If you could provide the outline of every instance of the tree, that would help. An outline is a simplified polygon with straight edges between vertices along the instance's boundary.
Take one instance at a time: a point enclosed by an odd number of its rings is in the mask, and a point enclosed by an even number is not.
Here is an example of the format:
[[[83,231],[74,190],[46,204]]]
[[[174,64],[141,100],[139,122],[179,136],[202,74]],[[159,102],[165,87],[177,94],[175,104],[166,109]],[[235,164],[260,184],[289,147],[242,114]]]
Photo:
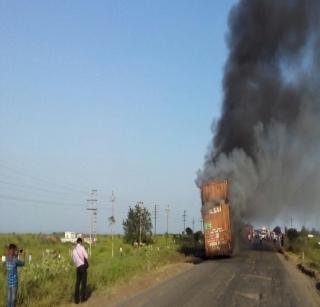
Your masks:
[[[193,236],[193,232],[191,228],[189,227],[188,226],[185,230],[185,231],[187,235],[187,236],[192,237]]]
[[[276,235],[280,235],[282,233],[281,230],[280,226],[276,226],[273,230],[273,233],[274,231]]]
[[[303,237],[307,237],[307,236],[309,232],[309,230],[304,226],[302,226],[300,233],[301,236]]]
[[[291,228],[287,230],[287,236],[290,242],[293,242],[297,240],[299,236],[299,235],[298,231],[294,228]]]
[[[134,208],[129,207],[128,216],[127,214],[127,219],[123,221],[123,227],[125,235],[124,236],[124,240],[128,243],[140,242],[140,228],[141,230],[141,242],[148,243],[152,242],[151,238],[152,234],[152,229],[151,214],[147,209],[142,207],[138,202]]]
[[[203,241],[204,237],[202,231],[198,231],[194,233],[194,238],[196,242]]]

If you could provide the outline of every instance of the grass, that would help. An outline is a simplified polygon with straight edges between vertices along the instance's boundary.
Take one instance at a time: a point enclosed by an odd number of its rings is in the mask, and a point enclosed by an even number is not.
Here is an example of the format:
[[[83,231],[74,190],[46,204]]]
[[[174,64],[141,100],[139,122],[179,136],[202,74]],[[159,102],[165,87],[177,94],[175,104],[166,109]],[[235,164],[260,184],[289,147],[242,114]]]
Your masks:
[[[285,242],[285,246],[288,251],[292,252],[297,255],[302,259],[302,255],[304,254],[305,262],[307,264],[312,268],[316,269],[316,270],[320,271],[320,245],[317,243],[320,242],[320,236],[316,236],[313,238],[307,238],[306,236],[302,236],[300,235],[297,239],[292,242],[288,242],[288,241]]]
[[[5,246],[11,243],[16,243],[18,247],[26,250],[27,254],[32,254],[32,260],[29,265],[27,255],[26,259],[27,265],[19,270],[19,279],[18,302],[18,306],[56,306],[62,303],[72,302],[72,298],[75,280],[75,270],[70,255],[73,245],[71,244],[62,244],[56,237],[51,236],[28,234],[23,235],[13,234],[0,234],[0,246],[3,246],[5,255]],[[115,236],[114,241],[114,258],[111,257],[111,238],[108,236],[99,236],[97,244],[92,247],[92,255],[89,260],[90,264],[88,272],[88,290],[90,292],[107,287],[121,281],[127,280],[135,276],[155,269],[169,263],[183,261],[184,257],[179,251],[179,246],[173,244],[172,237],[168,241],[170,248],[165,247],[165,236],[158,236],[155,240],[155,244],[138,248],[124,243],[121,236]],[[0,306],[5,306],[6,296],[6,287],[0,287],[0,294],[1,299]],[[5,275],[0,273],[0,285],[6,285]],[[122,256],[119,250],[121,246],[123,250]]]

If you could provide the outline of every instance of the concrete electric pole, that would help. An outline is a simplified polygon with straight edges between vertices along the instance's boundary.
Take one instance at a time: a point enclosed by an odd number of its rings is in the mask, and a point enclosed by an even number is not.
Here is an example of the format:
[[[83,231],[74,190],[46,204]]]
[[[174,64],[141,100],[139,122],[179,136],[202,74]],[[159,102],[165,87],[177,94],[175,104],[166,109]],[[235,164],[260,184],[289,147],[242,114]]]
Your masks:
[[[116,221],[115,220],[114,211],[114,207],[116,199],[116,198],[113,191],[112,192],[111,199],[112,209],[111,207],[112,211],[112,214],[110,218],[109,219],[109,224],[111,227],[111,231],[112,247],[112,258],[114,255],[114,242],[113,227]]]
[[[169,217],[170,209],[169,204],[165,210],[166,212],[166,244],[167,246],[167,242],[169,234]]]
[[[137,203],[139,207],[139,247],[141,246],[142,240],[142,216],[144,209],[143,202],[141,201]]]
[[[156,204],[154,206],[154,237],[156,236],[157,226],[156,228],[157,224],[156,224],[157,222],[157,218],[158,208]]]
[[[184,210],[184,212],[182,216],[183,218],[183,226],[184,224],[183,228],[183,232],[185,232],[186,227],[185,226],[187,214],[186,215],[186,210]]]
[[[91,189],[90,197],[91,198],[87,199],[87,209],[90,213],[91,211],[90,220],[90,239],[89,246],[90,246],[89,253],[91,257],[92,251],[92,243],[96,241],[96,234],[97,214],[97,191],[98,190],[94,189],[92,191]]]

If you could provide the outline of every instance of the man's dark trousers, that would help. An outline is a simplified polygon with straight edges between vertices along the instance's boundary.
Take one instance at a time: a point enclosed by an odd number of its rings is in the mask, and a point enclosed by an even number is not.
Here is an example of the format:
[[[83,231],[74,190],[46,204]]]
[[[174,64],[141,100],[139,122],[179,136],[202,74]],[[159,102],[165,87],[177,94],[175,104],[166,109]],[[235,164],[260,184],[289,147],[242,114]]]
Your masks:
[[[74,300],[75,298],[75,303],[79,303],[80,301],[80,293],[81,295],[81,300],[82,302],[86,300],[86,293],[87,275],[87,270],[85,266],[86,265],[82,265],[78,267],[76,271],[76,278],[75,295]],[[80,284],[81,286],[81,294],[80,291]]]

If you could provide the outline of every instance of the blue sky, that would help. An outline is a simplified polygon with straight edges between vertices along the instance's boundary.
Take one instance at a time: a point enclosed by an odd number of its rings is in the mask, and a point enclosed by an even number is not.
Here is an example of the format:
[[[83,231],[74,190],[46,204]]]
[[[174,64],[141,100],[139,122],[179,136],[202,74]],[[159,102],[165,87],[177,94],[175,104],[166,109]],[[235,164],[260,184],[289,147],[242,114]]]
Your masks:
[[[211,138],[210,126],[213,119],[219,116],[222,95],[221,84],[227,51],[225,42],[228,12],[235,1],[0,1],[0,206],[3,213],[0,218],[0,232],[17,231],[44,232],[70,230],[87,232],[89,219],[85,207],[90,188],[98,188],[98,231],[108,231],[105,221],[110,214],[110,196],[113,189],[117,198],[116,205],[117,232],[122,231],[121,222],[129,206],[142,199],[149,209],[156,203],[159,207],[158,231],[165,231],[165,206],[170,205],[170,227],[173,232],[182,231],[182,211],[187,210],[187,226],[195,218],[195,228],[200,228],[200,194],[194,183],[197,169],[202,166],[204,154]]]

